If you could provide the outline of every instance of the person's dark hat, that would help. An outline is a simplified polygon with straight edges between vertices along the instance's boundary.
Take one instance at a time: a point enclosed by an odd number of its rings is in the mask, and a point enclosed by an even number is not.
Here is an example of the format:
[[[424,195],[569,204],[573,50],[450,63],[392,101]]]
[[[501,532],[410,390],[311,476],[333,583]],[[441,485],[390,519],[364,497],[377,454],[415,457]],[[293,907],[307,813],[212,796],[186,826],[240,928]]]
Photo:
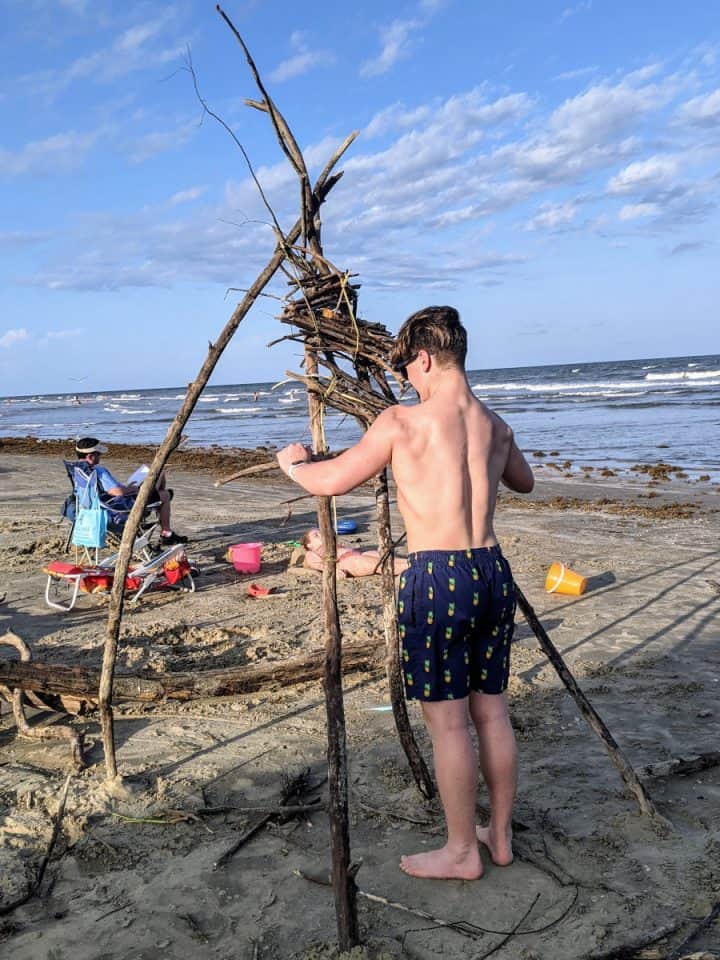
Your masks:
[[[106,453],[109,449],[96,438],[89,437],[85,437],[77,440],[75,444],[75,451],[84,456],[91,453]]]

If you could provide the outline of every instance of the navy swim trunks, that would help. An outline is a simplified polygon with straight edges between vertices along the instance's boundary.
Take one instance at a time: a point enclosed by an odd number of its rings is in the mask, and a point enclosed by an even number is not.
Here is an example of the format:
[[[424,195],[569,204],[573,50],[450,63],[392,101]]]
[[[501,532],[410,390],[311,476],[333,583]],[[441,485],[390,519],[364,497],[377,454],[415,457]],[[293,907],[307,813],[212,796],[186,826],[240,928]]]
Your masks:
[[[401,576],[398,600],[398,615],[402,663],[407,699],[440,701],[464,698],[472,690],[490,694],[501,694],[508,686],[511,641],[514,627],[515,595],[511,569],[499,546],[455,551],[423,551],[408,555],[409,569]]]

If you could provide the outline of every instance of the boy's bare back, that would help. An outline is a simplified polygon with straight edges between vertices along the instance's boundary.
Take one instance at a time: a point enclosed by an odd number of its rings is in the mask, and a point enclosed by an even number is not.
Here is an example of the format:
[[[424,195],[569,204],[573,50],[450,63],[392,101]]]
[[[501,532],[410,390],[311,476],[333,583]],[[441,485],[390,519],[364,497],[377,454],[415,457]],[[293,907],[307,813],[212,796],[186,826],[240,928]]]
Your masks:
[[[497,543],[493,528],[493,521],[498,485],[506,468],[513,443],[512,432],[506,423],[476,399],[464,381],[420,404],[397,409],[392,447],[392,471],[398,490],[398,505],[405,523],[409,551],[437,549],[446,550],[491,546]]]

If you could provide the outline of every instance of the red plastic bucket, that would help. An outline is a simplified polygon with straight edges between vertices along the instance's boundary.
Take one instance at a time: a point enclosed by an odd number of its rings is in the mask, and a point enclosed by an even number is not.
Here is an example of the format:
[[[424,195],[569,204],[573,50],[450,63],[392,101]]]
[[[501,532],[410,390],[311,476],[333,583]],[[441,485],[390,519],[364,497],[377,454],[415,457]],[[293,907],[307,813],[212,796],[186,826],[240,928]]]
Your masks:
[[[262,542],[253,542],[251,543],[243,543],[234,545],[229,548],[229,553],[231,561],[234,567],[238,572],[248,574],[254,574],[260,571],[261,563],[261,554]]]

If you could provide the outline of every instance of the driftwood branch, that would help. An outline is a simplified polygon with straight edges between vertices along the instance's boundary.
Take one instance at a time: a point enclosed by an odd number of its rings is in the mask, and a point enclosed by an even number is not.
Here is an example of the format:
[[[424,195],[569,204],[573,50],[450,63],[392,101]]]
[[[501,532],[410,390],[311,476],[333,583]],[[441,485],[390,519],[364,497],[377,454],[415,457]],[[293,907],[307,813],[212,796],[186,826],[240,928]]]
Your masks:
[[[656,762],[645,766],[640,769],[640,774],[645,777],[654,778],[689,775],[720,765],[720,751],[712,751],[687,757],[676,757],[669,760]]]
[[[310,769],[307,768],[286,783],[283,788],[281,796],[279,809],[267,812],[254,824],[245,831],[218,859],[212,866],[215,871],[225,866],[239,849],[271,821],[278,817],[287,818],[298,814],[298,805],[290,802],[300,800],[304,793],[310,789],[309,781]],[[306,808],[302,808],[303,813]]]
[[[382,582],[383,618],[386,646],[386,672],[395,722],[399,737],[419,791],[428,800],[434,798],[436,792],[432,778],[412,732],[405,702],[400,657],[400,644],[396,608],[394,569],[394,554],[391,528],[387,473],[385,469],[375,480],[375,490],[379,548],[382,558],[381,574]]]
[[[248,693],[278,685],[283,686],[318,680],[324,676],[324,665],[317,649],[300,656],[282,661],[255,663],[229,669],[150,675],[117,675],[114,679],[114,700],[129,702],[158,703],[169,700],[183,701]],[[0,660],[0,682],[12,688],[38,691],[53,694],[67,694],[90,701],[97,700],[101,674],[97,670],[59,665]],[[344,650],[343,669],[348,673],[357,670],[381,670],[382,646],[377,640],[347,645]]]
[[[517,601],[528,623],[539,642],[540,646],[575,701],[582,715],[600,739],[629,791],[635,798],[642,813],[652,818],[656,823],[668,826],[667,820],[660,815],[639,779],[633,767],[599,715],[579,686],[576,680],[540,622],[533,608],[519,587],[515,584]]]
[[[19,735],[31,739],[48,741],[53,740],[64,740],[70,743],[73,762],[76,770],[82,770],[85,764],[84,753],[84,741],[83,734],[68,726],[30,726],[25,715],[23,704],[23,691],[16,687],[11,694],[11,703],[16,726]],[[0,640],[0,645],[10,645],[19,652],[21,658],[20,663],[30,663],[32,658],[30,648],[18,635],[8,631]],[[0,684],[0,691],[4,686],[10,692],[10,685]]]

